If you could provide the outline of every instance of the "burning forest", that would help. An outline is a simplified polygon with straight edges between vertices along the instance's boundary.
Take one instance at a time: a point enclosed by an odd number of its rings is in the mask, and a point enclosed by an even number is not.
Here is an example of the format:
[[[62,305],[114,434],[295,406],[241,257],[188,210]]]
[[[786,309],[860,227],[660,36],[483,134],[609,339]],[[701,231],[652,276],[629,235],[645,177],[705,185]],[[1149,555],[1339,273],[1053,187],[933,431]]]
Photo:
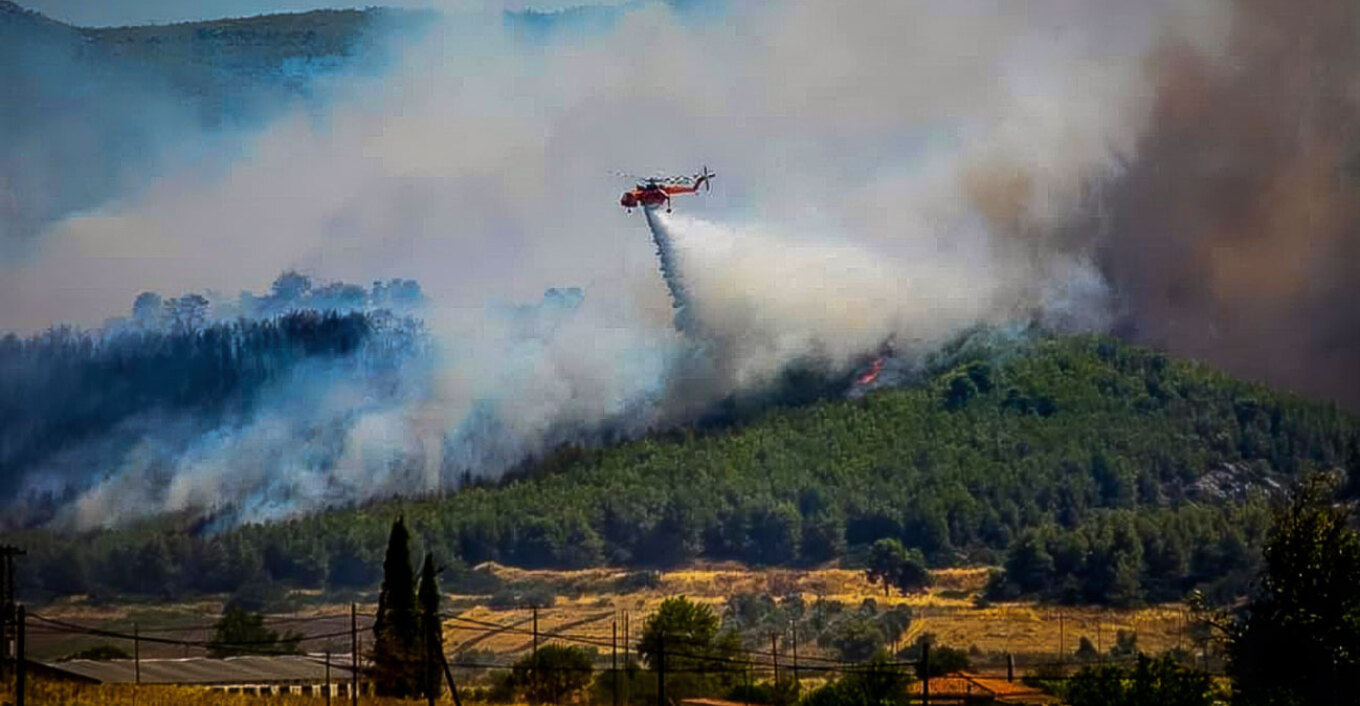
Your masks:
[[[1342,0],[1307,0],[1286,10],[1264,1],[1029,3],[967,2],[873,3],[849,16],[827,3],[648,3],[559,14],[448,9],[429,18],[356,28],[320,69],[280,51],[248,61],[268,89],[231,84],[223,96],[248,95],[249,115],[184,116],[184,81],[156,64],[104,57],[99,33],[0,4],[0,31],[27,38],[0,51],[35,93],[0,110],[15,137],[0,147],[0,328],[14,332],[0,340],[0,479],[7,525],[89,530],[170,514],[217,530],[399,496],[443,493],[570,446],[592,448],[672,430],[723,425],[780,407],[935,381],[946,361],[983,338],[996,366],[1047,335],[1107,333],[1351,409],[1360,403],[1360,344],[1353,312],[1360,227],[1360,100],[1353,89],[1360,9]],[[645,233],[619,210],[611,169],[684,164],[707,159],[724,174],[712,191],[667,213],[648,208]],[[75,119],[56,143],[39,107],[66,105],[137,117],[138,158],[126,160],[117,136]],[[52,152],[54,144],[82,145],[82,159]],[[969,377],[959,395],[991,395]]]

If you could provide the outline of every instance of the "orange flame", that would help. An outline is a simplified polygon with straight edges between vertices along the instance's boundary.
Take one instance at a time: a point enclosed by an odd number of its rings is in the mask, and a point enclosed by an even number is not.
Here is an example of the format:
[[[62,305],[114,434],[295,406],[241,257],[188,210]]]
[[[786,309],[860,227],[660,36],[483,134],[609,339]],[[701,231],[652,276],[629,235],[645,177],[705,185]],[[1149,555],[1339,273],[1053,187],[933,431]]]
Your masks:
[[[885,362],[885,358],[880,356],[874,360],[869,370],[859,376],[856,380],[857,384],[862,385],[867,385],[872,383],[879,377]]]

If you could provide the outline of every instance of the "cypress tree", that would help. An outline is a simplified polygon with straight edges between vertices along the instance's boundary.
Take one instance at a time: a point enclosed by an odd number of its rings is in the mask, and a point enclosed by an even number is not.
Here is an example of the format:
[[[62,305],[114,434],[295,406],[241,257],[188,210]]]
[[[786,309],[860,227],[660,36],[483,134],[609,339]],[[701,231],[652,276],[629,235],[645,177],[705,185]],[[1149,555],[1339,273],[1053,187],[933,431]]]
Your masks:
[[[419,612],[420,633],[424,642],[425,654],[429,660],[423,675],[426,684],[436,697],[441,693],[439,675],[441,667],[437,659],[443,648],[442,633],[442,624],[439,617],[439,604],[440,598],[437,580],[437,571],[434,565],[432,554],[427,552],[422,565],[417,594],[417,601]]]
[[[380,694],[405,697],[419,693],[421,680],[420,647],[415,600],[414,572],[411,564],[409,544],[411,538],[400,516],[393,524],[389,537],[383,568],[384,575],[379,596],[379,603],[374,628],[373,668],[375,686]]]

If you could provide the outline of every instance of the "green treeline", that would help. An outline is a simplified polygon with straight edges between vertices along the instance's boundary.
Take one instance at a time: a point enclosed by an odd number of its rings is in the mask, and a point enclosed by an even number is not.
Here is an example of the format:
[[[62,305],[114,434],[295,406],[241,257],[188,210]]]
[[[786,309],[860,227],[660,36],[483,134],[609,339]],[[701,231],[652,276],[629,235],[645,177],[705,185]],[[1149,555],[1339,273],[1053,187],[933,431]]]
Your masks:
[[[1194,587],[1225,598],[1237,594],[1258,565],[1271,493],[1312,469],[1360,471],[1360,421],[1330,405],[1308,402],[1108,338],[1082,336],[1036,339],[1019,346],[954,352],[916,385],[771,412],[742,425],[703,432],[677,431],[598,450],[564,448],[496,483],[480,484],[443,497],[384,503],[196,538],[168,530],[165,522],[77,537],[31,534],[6,538],[29,546],[27,591],[48,595],[84,592],[177,593],[232,591],[259,582],[348,590],[376,585],[387,528],[397,513],[404,513],[415,551],[431,551],[442,566],[463,567],[490,560],[523,567],[674,566],[699,558],[740,560],[755,565],[808,565],[839,559],[861,566],[873,541],[891,537],[935,567],[981,562],[1007,567],[992,583],[994,596],[1038,594],[1054,600],[1125,604],[1178,598]],[[470,577],[454,569],[445,583]]]

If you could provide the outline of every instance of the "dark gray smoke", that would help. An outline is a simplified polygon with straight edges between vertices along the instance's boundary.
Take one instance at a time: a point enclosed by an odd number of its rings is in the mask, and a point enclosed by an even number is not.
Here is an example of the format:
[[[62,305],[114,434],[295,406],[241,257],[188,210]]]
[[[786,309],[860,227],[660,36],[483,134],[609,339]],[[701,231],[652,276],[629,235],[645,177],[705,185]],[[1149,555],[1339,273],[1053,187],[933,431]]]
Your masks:
[[[1209,56],[1178,44],[1165,45],[1151,60],[1157,91],[1148,130],[1139,138],[1136,158],[1110,187],[1092,223],[1101,229],[1099,262],[1119,298],[1121,331],[1130,338],[1311,396],[1360,407],[1360,269],[1360,4],[1352,0],[1235,0],[1229,39],[1221,56]]]

